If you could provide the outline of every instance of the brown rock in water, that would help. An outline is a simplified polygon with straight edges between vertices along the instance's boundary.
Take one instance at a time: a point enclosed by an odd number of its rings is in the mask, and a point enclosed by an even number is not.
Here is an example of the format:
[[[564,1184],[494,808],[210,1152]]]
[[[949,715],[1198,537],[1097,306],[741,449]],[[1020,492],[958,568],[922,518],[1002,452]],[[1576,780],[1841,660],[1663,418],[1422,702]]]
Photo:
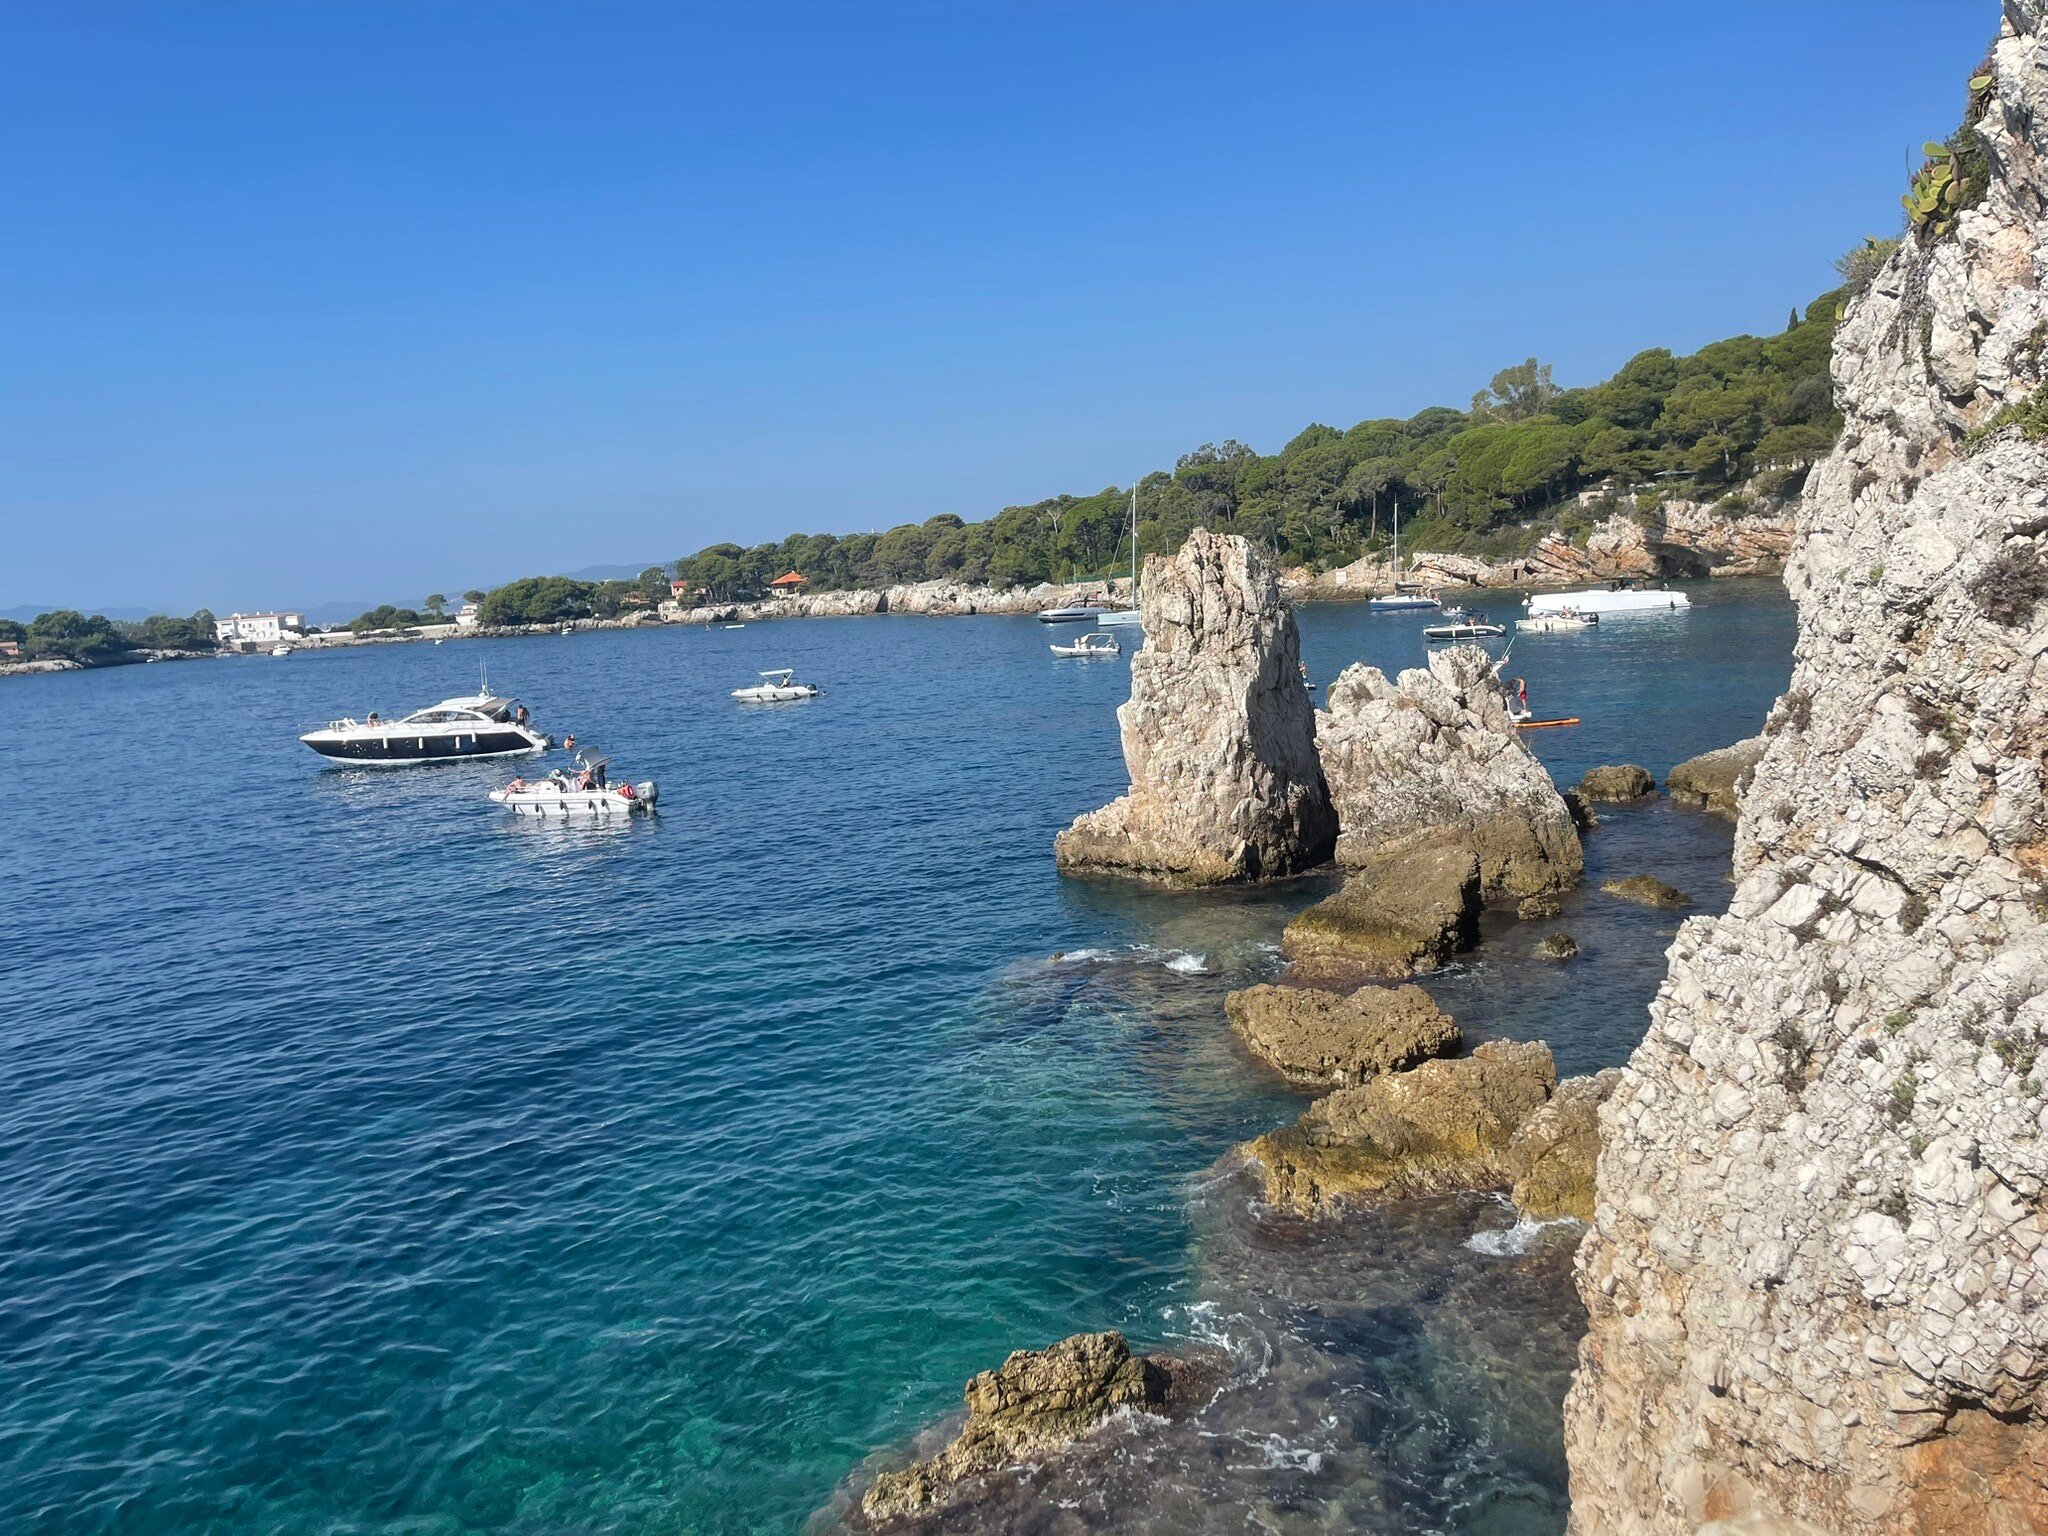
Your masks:
[[[1524,898],[1516,905],[1516,917],[1522,921],[1539,920],[1556,917],[1562,913],[1565,903],[1561,893],[1548,893],[1541,895]]]
[[[1400,1070],[1456,1049],[1462,1040],[1457,1026],[1419,986],[1363,987],[1348,996],[1310,988],[1263,985],[1229,993],[1224,1001],[1231,1023],[1255,1055],[1295,1082],[1349,1085],[1381,1073]]]
[[[1358,868],[1415,846],[1454,841],[1471,848],[1479,860],[1482,889],[1487,896],[1522,896],[1569,887],[1580,878],[1584,857],[1573,816],[1543,767],[1510,722],[1492,660],[1476,646],[1458,646],[1434,652],[1426,668],[1408,669],[1392,682],[1376,668],[1354,663],[1329,686],[1326,709],[1316,715],[1316,742],[1341,827],[1336,849],[1337,862]]]
[[[1547,936],[1538,944],[1536,952],[1538,957],[1562,961],[1574,958],[1579,954],[1579,946],[1571,934],[1560,931]]]
[[[1720,749],[1703,754],[1676,765],[1667,776],[1666,787],[1673,801],[1698,806],[1731,819],[1736,818],[1738,793],[1762,755],[1767,741],[1760,736]]]
[[[1600,1147],[1598,1109],[1620,1083],[1620,1069],[1609,1069],[1594,1075],[1561,1081],[1551,1098],[1522,1122],[1511,1139],[1510,1154],[1516,1170],[1510,1197],[1521,1212],[1536,1219],[1567,1217],[1590,1223],[1594,1216],[1595,1172]]]
[[[1547,1045],[1496,1040],[1483,1043],[1469,1058],[1429,1061],[1409,1071],[1378,1076],[1320,1099],[1293,1125],[1260,1137],[1242,1149],[1262,1170],[1268,1200],[1305,1215],[1317,1215],[1348,1199],[1472,1188],[1507,1188],[1519,1172],[1510,1144],[1517,1128],[1549,1097],[1556,1083],[1555,1065]]]
[[[1332,852],[1337,827],[1314,742],[1314,711],[1301,677],[1296,625],[1266,559],[1243,538],[1196,529],[1176,556],[1148,558],[1140,600],[1146,643],[1132,660],[1132,694],[1117,713],[1131,789],[1108,806],[1081,816],[1055,839],[1056,861],[1063,871],[1138,876],[1187,886],[1278,877],[1326,862]]]
[[[1564,1416],[1575,1536],[1822,1532],[1830,1536],[2038,1536],[2048,1530],[2048,931],[2040,896],[2048,848],[2043,756],[2048,739],[2048,355],[2048,5],[2011,0],[1980,13],[2000,36],[1971,81],[1951,179],[1930,167],[1923,182],[1962,187],[1962,205],[1911,229],[1840,316],[1830,355],[1841,436],[1808,477],[1786,581],[1798,611],[1795,667],[1737,808],[1733,890],[1726,914],[1681,925],[1642,1042],[1604,1110],[1595,1222],[1576,1267],[1590,1322]]]
[[[1132,1354],[1122,1333],[1107,1332],[1072,1336],[1041,1351],[1015,1351],[997,1369],[977,1374],[964,1391],[969,1415],[958,1436],[935,1457],[898,1471],[882,1473],[864,1496],[861,1509],[868,1523],[884,1523],[930,1512],[967,1493],[974,1481],[1084,1436],[1119,1408],[1151,1408],[1165,1402],[1170,1386],[1169,1372],[1155,1360]]]
[[[1642,905],[1666,909],[1679,909],[1692,905],[1692,898],[1684,892],[1653,876],[1637,875],[1603,882],[1601,889],[1605,892]]]
[[[1479,862],[1473,851],[1462,846],[1440,846],[1409,851],[1372,863],[1350,876],[1341,890],[1298,915],[1284,929],[1281,952],[1308,973],[1397,979],[1433,968],[1450,954],[1475,942],[1480,904]]]
[[[1578,795],[1587,802],[1627,802],[1656,794],[1655,780],[1647,770],[1635,764],[1596,766],[1584,774],[1575,788]]]

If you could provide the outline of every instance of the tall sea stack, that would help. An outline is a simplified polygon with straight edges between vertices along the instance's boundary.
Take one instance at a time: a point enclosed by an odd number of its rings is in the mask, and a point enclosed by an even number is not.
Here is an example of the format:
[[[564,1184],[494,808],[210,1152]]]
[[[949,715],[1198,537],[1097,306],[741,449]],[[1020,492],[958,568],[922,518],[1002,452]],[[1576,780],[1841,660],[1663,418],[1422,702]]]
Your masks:
[[[1314,712],[1300,673],[1297,628],[1270,563],[1243,538],[1195,529],[1177,555],[1146,560],[1141,602],[1146,645],[1132,661],[1132,694],[1117,713],[1131,789],[1108,806],[1081,816],[1054,840],[1058,866],[1067,871],[1132,875],[1193,886],[1283,876],[1329,860],[1337,827],[1314,742]]]
[[[1808,484],[1786,578],[1800,612],[1796,669],[1739,803],[1735,894],[1727,915],[1683,926],[1644,1041],[1604,1111],[1596,1224],[1578,1264],[1591,1323],[1566,1411],[1577,1536],[1692,1536],[1696,1531],[1871,1536],[2048,1532],[2048,879],[2048,663],[2048,441],[2048,163],[2048,45],[2040,0],[2007,0],[1993,59],[1971,79],[1966,131],[1922,173],[1905,242],[1842,320],[1832,362],[1844,433]]]

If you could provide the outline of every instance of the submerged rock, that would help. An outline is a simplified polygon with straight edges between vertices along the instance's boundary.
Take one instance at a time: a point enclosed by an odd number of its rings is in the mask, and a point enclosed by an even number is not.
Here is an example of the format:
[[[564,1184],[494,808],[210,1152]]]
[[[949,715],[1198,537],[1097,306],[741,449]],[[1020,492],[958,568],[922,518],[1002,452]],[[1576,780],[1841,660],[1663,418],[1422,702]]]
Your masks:
[[[1587,771],[1575,787],[1577,795],[1585,802],[1626,802],[1653,795],[1656,791],[1655,780],[1646,769],[1633,764],[1599,766]]]
[[[1352,874],[1340,890],[1297,916],[1283,930],[1282,953],[1306,972],[1396,979],[1434,968],[1448,955],[1475,942],[1481,890],[1478,857],[1467,847],[1453,845],[1412,849],[1376,861]]]
[[[1679,909],[1692,905],[1692,898],[1686,893],[1653,876],[1637,875],[1604,881],[1600,888],[1605,892],[1642,905],[1664,909]]]
[[[1842,434],[1809,478],[1786,582],[1798,607],[1797,663],[1738,807],[1734,891],[1726,915],[1681,926],[1644,1040],[1604,1110],[1594,1233],[1579,1253],[1579,1285],[1591,1318],[1565,1415],[1574,1533],[1691,1536],[1711,1520],[1736,1531],[1825,1531],[1831,1536],[2011,1536],[2048,1531],[2048,909],[2044,746],[2048,740],[2048,444],[2039,433],[2048,382],[2048,9],[2038,0],[2004,0],[1999,42],[1973,79],[1953,177],[1969,204],[1911,230],[1836,326],[1831,360]]]
[[[1516,917],[1522,921],[1540,920],[1558,916],[1564,911],[1565,902],[1562,893],[1547,893],[1524,898],[1516,906]]]
[[[1329,686],[1326,709],[1317,714],[1316,741],[1341,829],[1335,852],[1339,862],[1355,868],[1421,844],[1458,841],[1471,848],[1478,860],[1484,894],[1516,897],[1567,887],[1579,879],[1584,857],[1572,815],[1539,760],[1518,737],[1508,717],[1491,659],[1476,646],[1455,646],[1432,653],[1427,668],[1403,671],[1393,683],[1376,668],[1354,663]]]
[[[1698,806],[1733,819],[1737,813],[1737,797],[1746,777],[1760,759],[1766,746],[1765,738],[1759,736],[1687,760],[1675,766],[1667,777],[1666,786],[1673,801]]]
[[[1348,996],[1311,988],[1261,985],[1228,994],[1224,1002],[1231,1023],[1255,1055],[1295,1082],[1349,1085],[1381,1073],[1403,1069],[1458,1048],[1462,1037],[1456,1025],[1419,986],[1363,987]]]
[[[1148,558],[1141,600],[1146,643],[1132,660],[1132,695],[1117,713],[1131,789],[1108,806],[1081,816],[1055,839],[1056,860],[1063,871],[1142,876],[1191,886],[1283,876],[1327,861],[1336,837],[1336,821],[1314,745],[1314,712],[1301,677],[1296,624],[1265,558],[1242,538],[1196,529],[1176,556]]]
[[[1120,1408],[1153,1408],[1166,1401],[1172,1376],[1159,1361],[1132,1354],[1122,1333],[1105,1332],[1072,1336],[1041,1351],[1015,1351],[999,1368],[973,1376],[964,1392],[969,1415],[957,1437],[936,1456],[903,1469],[880,1474],[862,1499],[861,1511],[869,1523],[882,1524],[930,1512],[966,1495],[974,1483],[990,1474],[1079,1439]]]
[[[1482,1043],[1469,1058],[1429,1061],[1409,1071],[1381,1075],[1318,1100],[1295,1124],[1260,1137],[1243,1150],[1262,1170],[1267,1198],[1274,1204],[1311,1216],[1353,1197],[1509,1186],[1518,1171],[1509,1147],[1516,1129],[1549,1098],[1556,1083],[1555,1065],[1547,1045],[1495,1040]]]

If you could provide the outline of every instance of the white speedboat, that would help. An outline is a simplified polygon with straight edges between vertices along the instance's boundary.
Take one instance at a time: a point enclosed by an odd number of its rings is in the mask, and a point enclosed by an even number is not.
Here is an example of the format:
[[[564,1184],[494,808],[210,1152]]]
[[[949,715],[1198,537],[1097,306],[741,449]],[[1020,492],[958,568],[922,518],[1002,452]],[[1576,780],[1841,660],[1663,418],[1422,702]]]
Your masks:
[[[1049,648],[1054,656],[1077,658],[1114,656],[1120,654],[1120,647],[1114,636],[1098,631],[1093,631],[1079,636],[1069,644],[1052,643]]]
[[[1072,605],[1041,611],[1037,616],[1040,622],[1049,624],[1093,621],[1106,611],[1096,606]]]
[[[1428,641],[1461,641],[1502,636],[1508,632],[1505,625],[1491,621],[1482,613],[1475,613],[1444,624],[1426,626],[1423,632]]]
[[[292,654],[295,648],[291,645],[282,643],[270,648],[268,654],[274,658],[280,658],[287,657]]]
[[[346,717],[298,738],[322,757],[365,765],[399,765],[532,754],[547,751],[552,740],[529,725],[525,710],[514,700],[490,695],[486,685],[477,695],[449,699],[396,720],[385,721],[373,710],[362,721]]]
[[[535,781],[516,778],[508,785],[489,791],[489,800],[520,815],[542,818],[614,818],[655,809],[659,787],[653,782],[611,784],[608,780],[606,759],[587,752],[578,756],[578,772],[573,776],[558,769]]]
[[[815,685],[797,682],[793,678],[793,669],[784,668],[761,672],[762,683],[734,690],[730,693],[733,699],[745,702],[784,702],[811,698],[819,695],[822,690]]]
[[[1532,615],[1555,613],[1568,609],[1580,614],[1603,614],[1682,611],[1692,606],[1685,592],[1657,588],[1646,588],[1631,580],[1618,580],[1601,590],[1531,595],[1525,604]]]
[[[1553,612],[1545,612],[1517,621],[1517,630],[1526,633],[1555,633],[1579,631],[1598,627],[1598,613],[1581,613],[1570,607]]]

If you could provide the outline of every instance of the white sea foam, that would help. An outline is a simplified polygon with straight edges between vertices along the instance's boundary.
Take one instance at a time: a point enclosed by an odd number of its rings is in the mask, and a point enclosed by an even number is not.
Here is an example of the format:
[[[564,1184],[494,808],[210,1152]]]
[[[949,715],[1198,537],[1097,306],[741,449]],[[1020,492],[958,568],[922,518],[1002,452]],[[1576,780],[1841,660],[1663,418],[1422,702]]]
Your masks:
[[[1467,1239],[1465,1246],[1469,1249],[1495,1257],[1516,1256],[1527,1252],[1546,1230],[1561,1227],[1577,1227],[1582,1224],[1570,1216],[1538,1221],[1524,1216],[1508,1227],[1479,1232]]]
[[[1167,969],[1181,975],[1193,975],[1206,973],[1206,954],[1180,951],[1164,962]]]

